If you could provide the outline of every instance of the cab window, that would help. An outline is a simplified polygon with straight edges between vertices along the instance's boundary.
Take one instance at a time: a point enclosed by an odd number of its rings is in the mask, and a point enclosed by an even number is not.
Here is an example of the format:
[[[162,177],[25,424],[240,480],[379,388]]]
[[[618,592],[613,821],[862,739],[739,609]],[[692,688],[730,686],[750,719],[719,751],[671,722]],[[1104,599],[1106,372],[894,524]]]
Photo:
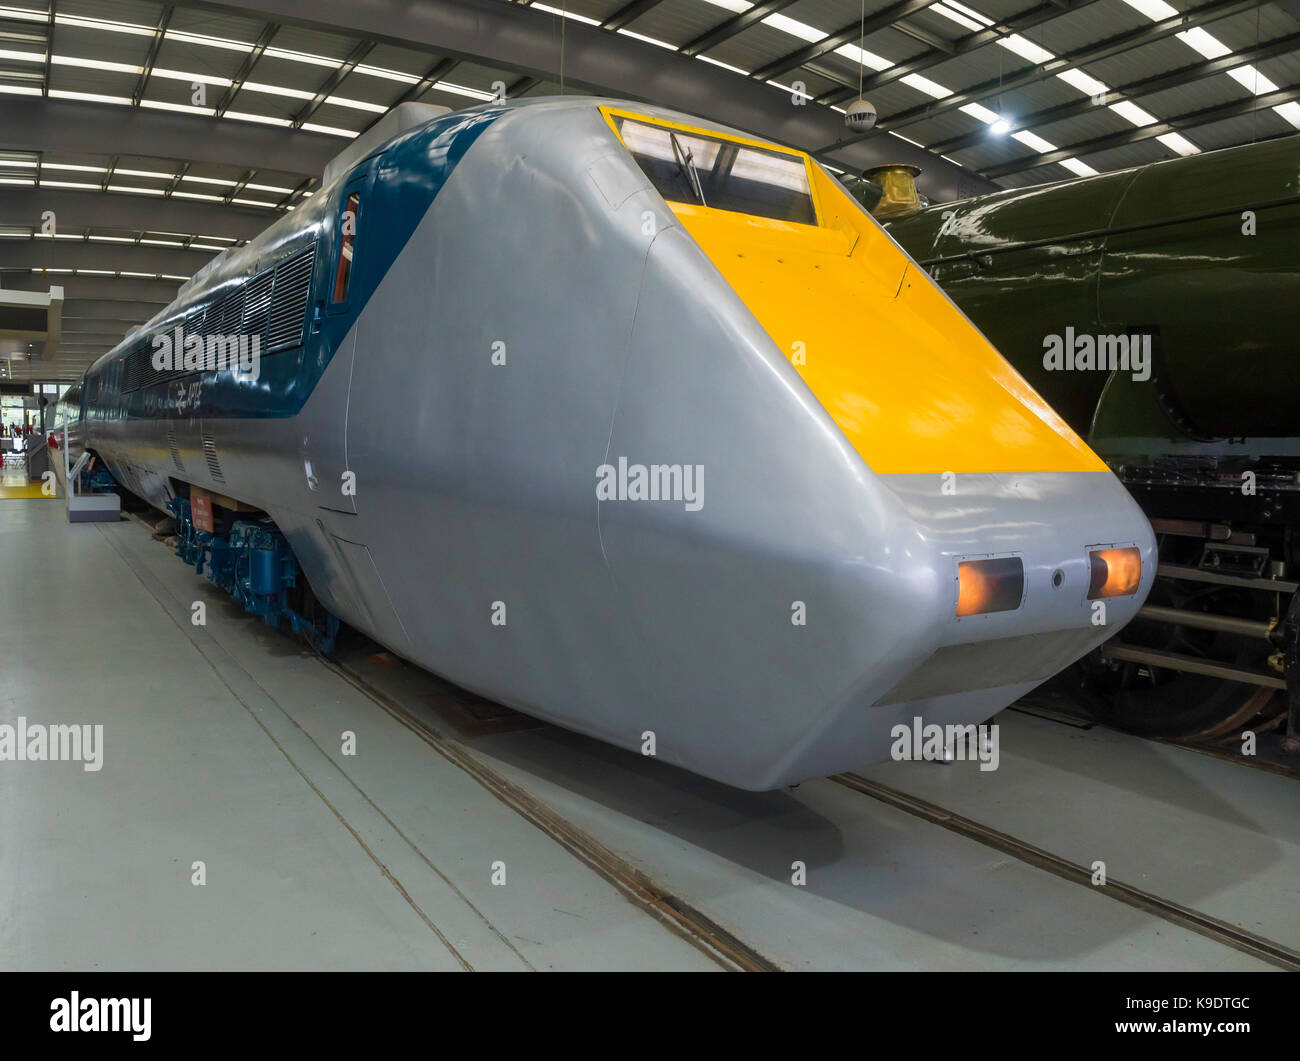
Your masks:
[[[360,196],[360,192],[352,192],[347,199],[345,209],[340,220],[340,230],[339,247],[332,301],[335,305],[347,301],[351,269],[353,261]]]
[[[699,205],[778,220],[813,225],[817,223],[806,166],[801,156],[742,144],[724,137],[685,131],[615,115],[613,119],[627,149],[666,201]]]

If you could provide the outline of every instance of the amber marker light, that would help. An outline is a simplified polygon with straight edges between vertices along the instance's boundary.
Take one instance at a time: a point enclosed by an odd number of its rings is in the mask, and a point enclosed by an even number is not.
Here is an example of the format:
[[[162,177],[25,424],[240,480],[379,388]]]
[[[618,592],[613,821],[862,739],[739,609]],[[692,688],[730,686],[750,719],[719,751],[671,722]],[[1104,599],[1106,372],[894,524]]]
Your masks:
[[[1134,547],[1096,549],[1089,551],[1090,573],[1089,600],[1131,595],[1136,592],[1141,578],[1141,560],[1139,548]]]
[[[1023,596],[1024,582],[1023,561],[1018,557],[997,558],[963,561],[958,562],[958,595],[956,613],[957,617],[1014,610],[1019,607]]]

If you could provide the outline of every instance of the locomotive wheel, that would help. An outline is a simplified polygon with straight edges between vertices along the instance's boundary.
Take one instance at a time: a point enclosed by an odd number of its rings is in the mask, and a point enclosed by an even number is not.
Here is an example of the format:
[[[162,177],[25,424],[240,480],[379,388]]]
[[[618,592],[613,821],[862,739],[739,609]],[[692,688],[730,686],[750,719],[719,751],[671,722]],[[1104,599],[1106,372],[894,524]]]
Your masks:
[[[1263,712],[1269,713],[1275,690],[1134,662],[1105,661],[1098,650],[1080,663],[1085,686],[1093,695],[1085,701],[1089,711],[1102,723],[1142,736],[1155,737],[1214,739],[1238,731]],[[1136,619],[1121,635],[1126,644],[1224,662],[1244,669],[1265,670],[1270,646],[1236,635],[1147,621]],[[1196,584],[1157,582],[1149,602],[1182,609],[1263,618],[1251,612],[1261,604],[1260,596]]]

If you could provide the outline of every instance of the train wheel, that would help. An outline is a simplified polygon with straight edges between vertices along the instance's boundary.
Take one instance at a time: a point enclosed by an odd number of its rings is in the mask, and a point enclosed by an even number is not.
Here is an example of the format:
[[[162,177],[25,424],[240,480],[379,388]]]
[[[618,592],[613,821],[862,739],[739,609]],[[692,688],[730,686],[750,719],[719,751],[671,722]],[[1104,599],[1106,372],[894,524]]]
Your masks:
[[[1208,739],[1226,736],[1262,719],[1271,719],[1279,710],[1276,690],[1134,662],[1106,661],[1099,650],[1080,662],[1085,686],[1093,695],[1086,700],[1089,711],[1103,723],[1143,736]],[[1255,671],[1267,670],[1268,644],[1236,635],[1137,619],[1122,634],[1124,644],[1197,657]],[[1200,584],[1158,582],[1148,602],[1186,610],[1252,616],[1262,596]]]

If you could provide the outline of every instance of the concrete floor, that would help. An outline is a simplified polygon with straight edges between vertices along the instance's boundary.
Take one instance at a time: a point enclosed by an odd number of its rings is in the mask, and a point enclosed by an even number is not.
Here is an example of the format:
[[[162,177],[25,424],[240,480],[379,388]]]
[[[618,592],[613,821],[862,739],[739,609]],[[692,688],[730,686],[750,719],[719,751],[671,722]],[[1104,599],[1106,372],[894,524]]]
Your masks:
[[[104,769],[93,774],[72,763],[0,763],[0,968],[710,969],[718,967],[290,639],[246,616],[135,523],[69,526],[62,504],[0,500],[2,666],[1,719],[105,725]],[[828,969],[1267,969],[1251,957],[825,780],[782,793],[745,794],[549,726],[506,722],[464,727],[464,744],[475,756],[782,967]],[[1169,747],[1004,712],[1001,769],[981,774],[973,764],[886,764],[863,772],[1078,861],[1105,859],[1112,876],[1293,946],[1300,945],[1300,849],[1295,781]],[[448,696],[443,684],[408,667],[381,667],[362,659],[368,675],[445,729]],[[207,626],[190,624],[192,602],[207,603]],[[790,884],[792,862],[807,864],[807,885]],[[340,754],[344,731],[356,733],[357,755]],[[193,861],[206,862],[207,884],[191,884]],[[492,883],[493,863],[505,863],[505,886]]]

